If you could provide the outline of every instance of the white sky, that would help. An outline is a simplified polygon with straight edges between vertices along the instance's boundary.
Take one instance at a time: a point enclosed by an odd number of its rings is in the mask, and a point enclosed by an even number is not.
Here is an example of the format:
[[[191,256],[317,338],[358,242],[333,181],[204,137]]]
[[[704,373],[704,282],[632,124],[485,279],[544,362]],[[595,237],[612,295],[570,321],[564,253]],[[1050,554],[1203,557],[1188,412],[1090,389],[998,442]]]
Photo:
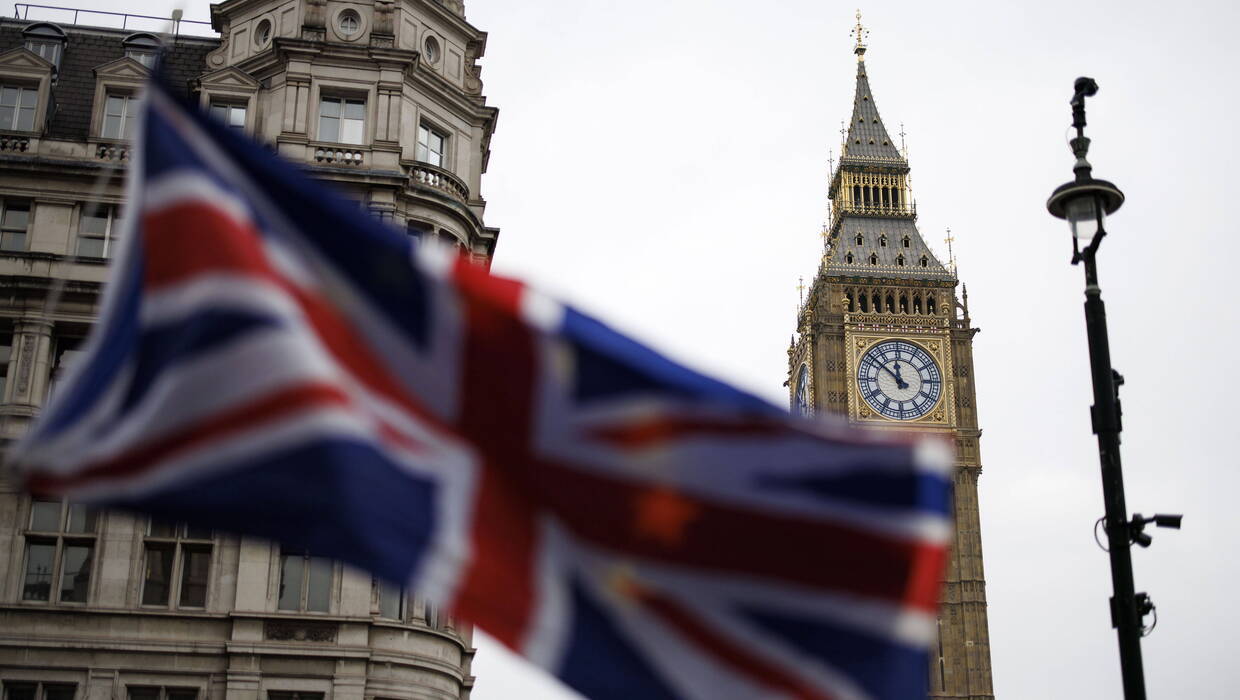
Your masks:
[[[877,105],[893,137],[905,123],[922,234],[944,258],[943,230],[950,225],[975,324],[984,330],[974,340],[984,468],[980,489],[995,692],[1001,699],[1120,698],[1117,651],[1106,602],[1111,590],[1107,558],[1093,543],[1092,526],[1103,509],[1095,443],[1087,418],[1091,398],[1083,320],[1081,269],[1069,266],[1069,229],[1043,209],[1051,189],[1071,177],[1072,158],[1065,141],[1073,78],[1092,75],[1102,87],[1088,105],[1095,175],[1115,181],[1129,196],[1101,250],[1100,272],[1116,367],[1125,375],[1123,453],[1130,511],[1186,513],[1183,532],[1156,530],[1153,549],[1135,551],[1137,589],[1151,592],[1162,620],[1143,646],[1150,697],[1225,698],[1240,689],[1240,634],[1232,582],[1240,579],[1234,494],[1240,491],[1234,423],[1240,380],[1233,279],[1240,269],[1230,165],[1236,160],[1237,5],[1224,2],[987,2],[871,2],[862,8],[871,32],[867,65]],[[820,255],[828,149],[838,152],[840,120],[850,117],[855,69],[849,38],[855,5],[811,0],[760,3],[735,0],[467,0],[467,18],[490,35],[482,72],[487,96],[501,111],[484,191],[488,224],[503,229],[494,268],[553,291],[692,365],[783,403],[787,344],[794,329],[798,276],[813,275]],[[474,700],[564,697],[545,676],[480,643]],[[148,0],[132,11],[166,15],[172,3]],[[206,18],[206,3],[194,3],[185,18]]]

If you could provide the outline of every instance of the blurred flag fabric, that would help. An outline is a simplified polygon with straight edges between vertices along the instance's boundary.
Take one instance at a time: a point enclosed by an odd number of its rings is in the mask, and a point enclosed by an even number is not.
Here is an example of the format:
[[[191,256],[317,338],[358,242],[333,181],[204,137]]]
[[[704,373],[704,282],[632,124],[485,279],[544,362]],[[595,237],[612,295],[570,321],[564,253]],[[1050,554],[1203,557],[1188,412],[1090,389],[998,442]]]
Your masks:
[[[151,85],[130,175],[128,231],[111,273],[100,318],[80,360],[32,429],[12,452],[32,491],[268,538],[408,584],[594,698],[924,698],[939,588],[950,536],[951,456],[945,444],[858,432],[836,422],[803,418],[678,365],[579,311],[377,222],[282,161]]]

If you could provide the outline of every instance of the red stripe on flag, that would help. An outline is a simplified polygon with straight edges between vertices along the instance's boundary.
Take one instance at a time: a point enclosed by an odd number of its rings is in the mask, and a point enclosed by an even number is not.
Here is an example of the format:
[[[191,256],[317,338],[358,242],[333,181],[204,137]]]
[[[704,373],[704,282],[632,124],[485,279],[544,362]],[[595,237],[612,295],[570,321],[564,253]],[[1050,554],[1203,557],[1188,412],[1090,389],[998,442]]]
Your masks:
[[[336,385],[313,383],[288,387],[207,418],[195,421],[192,426],[105,461],[91,464],[83,469],[67,475],[40,473],[31,477],[30,488],[42,492],[51,492],[73,487],[104,477],[117,478],[142,474],[163,462],[230,435],[254,429],[258,426],[300,413],[307,413],[330,407],[347,407],[351,399]]]
[[[788,435],[794,432],[783,422],[766,421],[750,416],[738,416],[732,419],[720,418],[691,418],[661,417],[623,425],[612,425],[586,428],[586,432],[592,437],[617,447],[634,448],[639,449],[686,437],[720,435],[732,438],[755,436]]]
[[[926,611],[936,611],[940,581],[946,560],[946,546],[899,539],[857,526],[715,502],[689,494],[674,494],[686,504],[678,511],[671,505],[669,519],[682,521],[676,537],[642,526],[648,515],[642,505],[667,500],[668,486],[656,483],[642,484],[566,467],[544,464],[539,474],[537,497],[577,535],[598,546],[628,555],[688,567],[773,579],[820,589],[828,589],[896,602]]]
[[[455,613],[472,621],[510,647],[519,649],[530,623],[535,598],[536,502],[529,490],[531,407],[534,394],[535,341],[519,316],[521,285],[496,278],[460,259],[453,272],[462,294],[466,327],[460,434],[483,451],[478,493],[473,508],[472,555],[454,604]]]
[[[832,697],[769,661],[749,653],[745,645],[741,645],[710,628],[692,613],[673,600],[634,582],[626,586],[626,592],[695,645],[712,653],[714,657],[746,675],[771,691],[806,700],[828,700]]]

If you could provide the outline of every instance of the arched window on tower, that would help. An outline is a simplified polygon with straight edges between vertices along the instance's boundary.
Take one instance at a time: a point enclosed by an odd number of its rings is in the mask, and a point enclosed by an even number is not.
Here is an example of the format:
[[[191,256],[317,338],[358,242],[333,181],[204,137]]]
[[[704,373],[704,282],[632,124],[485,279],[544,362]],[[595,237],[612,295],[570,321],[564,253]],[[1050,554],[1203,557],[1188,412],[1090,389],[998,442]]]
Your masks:
[[[929,296],[926,301],[927,307],[927,313],[932,315],[936,313],[936,305],[935,300],[933,296]]]
[[[900,197],[899,192],[901,191],[897,188],[892,188],[892,206],[898,208],[900,205]]]
[[[922,301],[920,295],[915,295],[913,301],[914,314],[922,314]]]
[[[880,297],[878,293],[873,293],[871,299],[873,308],[875,313],[881,313],[882,309],[882,305]]]
[[[854,300],[853,293],[850,291],[846,293],[846,299],[847,311],[850,312],[854,311]]]
[[[895,301],[892,295],[888,294],[886,298],[886,309],[888,313],[895,313]]]
[[[899,305],[900,313],[904,314],[908,314],[909,310],[908,297],[902,294],[899,300]]]
[[[862,199],[861,191],[861,187],[858,185],[853,185],[853,203],[860,203]]]

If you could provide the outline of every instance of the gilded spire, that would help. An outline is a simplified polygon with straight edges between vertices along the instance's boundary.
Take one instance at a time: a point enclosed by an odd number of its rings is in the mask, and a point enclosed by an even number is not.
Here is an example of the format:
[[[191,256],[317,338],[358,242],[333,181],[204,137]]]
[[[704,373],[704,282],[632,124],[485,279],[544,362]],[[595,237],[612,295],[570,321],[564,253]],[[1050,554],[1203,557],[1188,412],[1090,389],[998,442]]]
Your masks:
[[[866,48],[864,41],[869,32],[862,24],[861,19],[861,11],[857,8],[856,15],[857,23],[851,33],[855,39],[854,53],[858,56],[859,61],[864,60],[864,55]]]

